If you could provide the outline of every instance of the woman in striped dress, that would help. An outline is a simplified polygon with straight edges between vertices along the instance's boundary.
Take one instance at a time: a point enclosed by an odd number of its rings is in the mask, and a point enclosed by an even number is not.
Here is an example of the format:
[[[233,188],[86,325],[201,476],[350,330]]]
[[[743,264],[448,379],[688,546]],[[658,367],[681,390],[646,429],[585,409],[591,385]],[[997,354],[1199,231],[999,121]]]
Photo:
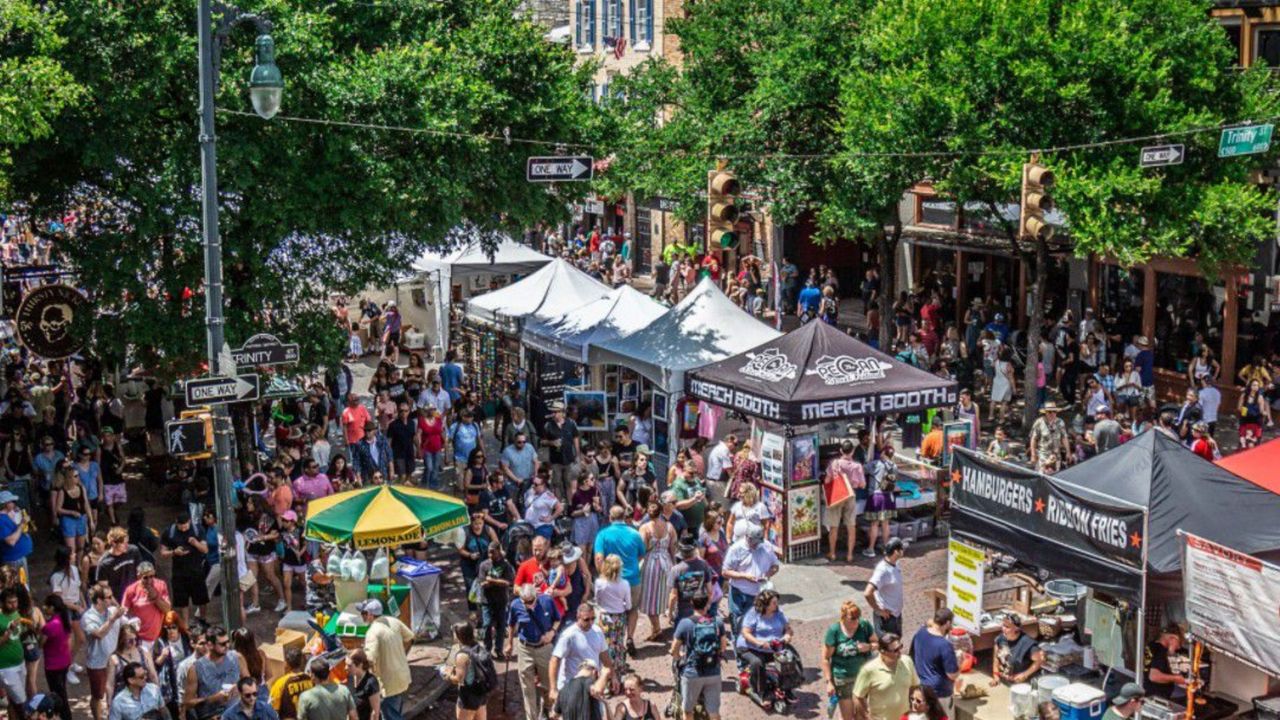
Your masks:
[[[655,497],[647,505],[647,521],[638,529],[647,549],[642,570],[642,581],[639,611],[648,616],[651,631],[647,641],[656,641],[661,631],[659,616],[665,607],[668,594],[666,582],[668,573],[673,565],[672,547],[675,531],[667,521],[661,517],[661,506]]]

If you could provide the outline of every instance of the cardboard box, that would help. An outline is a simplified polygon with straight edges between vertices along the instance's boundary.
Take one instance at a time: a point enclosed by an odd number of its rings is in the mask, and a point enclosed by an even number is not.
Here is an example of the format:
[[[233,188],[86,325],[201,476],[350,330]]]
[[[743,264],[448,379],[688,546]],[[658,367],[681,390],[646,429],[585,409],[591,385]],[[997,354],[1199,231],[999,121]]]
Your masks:
[[[308,635],[294,630],[283,628],[277,628],[275,642],[262,644],[260,647],[266,658],[266,672],[268,677],[278,677],[286,673],[285,655],[286,651],[291,648],[304,649]]]

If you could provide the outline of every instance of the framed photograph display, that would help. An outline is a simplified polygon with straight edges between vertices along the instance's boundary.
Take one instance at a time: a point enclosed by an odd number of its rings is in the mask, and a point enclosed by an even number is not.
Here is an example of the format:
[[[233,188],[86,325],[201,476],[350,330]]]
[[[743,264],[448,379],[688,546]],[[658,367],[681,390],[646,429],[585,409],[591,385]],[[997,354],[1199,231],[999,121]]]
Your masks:
[[[608,431],[608,417],[606,393],[602,391],[566,391],[564,395],[567,416],[573,419],[581,431]]]

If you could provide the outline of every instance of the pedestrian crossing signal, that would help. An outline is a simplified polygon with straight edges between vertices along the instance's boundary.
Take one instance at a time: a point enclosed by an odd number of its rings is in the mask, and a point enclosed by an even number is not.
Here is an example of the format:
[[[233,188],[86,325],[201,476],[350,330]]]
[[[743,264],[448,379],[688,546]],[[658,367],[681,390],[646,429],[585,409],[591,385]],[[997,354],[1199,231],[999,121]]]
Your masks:
[[[208,455],[211,451],[209,419],[197,417],[188,419],[172,420],[166,424],[166,446],[170,455],[188,458],[194,455],[204,454]]]

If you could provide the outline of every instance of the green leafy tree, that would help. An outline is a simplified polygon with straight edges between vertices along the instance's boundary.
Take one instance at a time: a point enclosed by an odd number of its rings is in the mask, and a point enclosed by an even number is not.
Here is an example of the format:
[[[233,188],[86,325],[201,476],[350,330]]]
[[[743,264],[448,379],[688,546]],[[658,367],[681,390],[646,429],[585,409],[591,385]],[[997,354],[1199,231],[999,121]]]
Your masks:
[[[50,135],[54,118],[80,98],[83,92],[57,58],[64,43],[58,29],[63,19],[57,11],[28,0],[0,0],[0,197],[5,196],[9,188],[8,174],[9,148]]]
[[[328,311],[329,293],[351,293],[402,274],[425,248],[445,244],[452,229],[469,222],[483,231],[518,232],[541,221],[560,219],[574,190],[524,182],[525,157],[556,149],[519,140],[539,139],[586,147],[604,126],[588,95],[590,69],[577,67],[571,50],[542,40],[542,29],[516,16],[517,0],[298,3],[281,0],[245,0],[241,9],[270,17],[285,88],[282,114],[270,123],[251,115],[246,86],[254,48],[251,29],[236,30],[223,54],[217,103],[220,202],[229,343],[238,344],[255,332],[271,331],[302,344],[303,367],[336,361],[344,342]],[[89,92],[88,102],[52,121],[47,139],[26,144],[14,157],[15,186],[42,213],[82,210],[75,237],[56,246],[60,258],[75,268],[99,307],[95,346],[109,358],[139,362],[168,374],[190,373],[204,356],[195,4],[187,0],[122,3],[111,0],[59,0],[67,45],[60,54],[67,69]],[[350,126],[345,123],[415,128],[417,132]],[[331,124],[292,121],[290,116],[326,121]]]
[[[929,162],[928,174],[938,189],[961,201],[982,203],[1000,221],[999,205],[1018,201],[1022,167],[1029,148],[1049,148],[1039,158],[1057,174],[1054,196],[1068,226],[1060,229],[1076,255],[1099,254],[1130,265],[1156,256],[1193,257],[1211,271],[1249,261],[1258,242],[1274,233],[1275,193],[1260,190],[1249,175],[1271,156],[1220,161],[1216,156],[1217,132],[1177,135],[1188,147],[1184,164],[1156,170],[1139,169],[1137,144],[1106,144],[1087,149],[1055,151],[1050,148],[1193,129],[1280,114],[1269,73],[1263,69],[1243,72],[1233,69],[1232,49],[1202,0],[907,0],[881,3],[865,20],[863,70],[851,75],[843,93],[846,154],[855,162],[857,152],[900,149],[899,136],[909,125],[925,135],[914,148],[941,153]],[[1043,295],[1049,244],[1022,238],[1015,223],[1003,221],[1004,232],[1015,251],[1030,262],[1028,357],[1036,356],[1044,315]],[[1034,388],[1035,362],[1029,362],[1025,382]],[[1025,420],[1029,425],[1036,409],[1029,402]]]
[[[827,158],[838,141],[839,78],[856,56],[861,13],[871,4],[868,0],[832,3],[819,0],[720,0],[707,3],[685,3],[685,16],[668,19],[664,32],[678,39],[683,57],[679,67],[660,59],[648,62],[632,74],[615,81],[627,100],[612,106],[618,120],[612,145],[617,148],[615,160],[599,184],[604,192],[618,195],[630,189],[643,196],[662,195],[680,200],[679,217],[697,223],[704,215],[707,172],[723,159],[749,191],[757,193],[776,222],[791,222],[804,213],[813,211],[821,222],[821,240],[854,237],[865,229],[848,223],[846,218],[820,212],[833,196],[849,189],[845,171]]]

